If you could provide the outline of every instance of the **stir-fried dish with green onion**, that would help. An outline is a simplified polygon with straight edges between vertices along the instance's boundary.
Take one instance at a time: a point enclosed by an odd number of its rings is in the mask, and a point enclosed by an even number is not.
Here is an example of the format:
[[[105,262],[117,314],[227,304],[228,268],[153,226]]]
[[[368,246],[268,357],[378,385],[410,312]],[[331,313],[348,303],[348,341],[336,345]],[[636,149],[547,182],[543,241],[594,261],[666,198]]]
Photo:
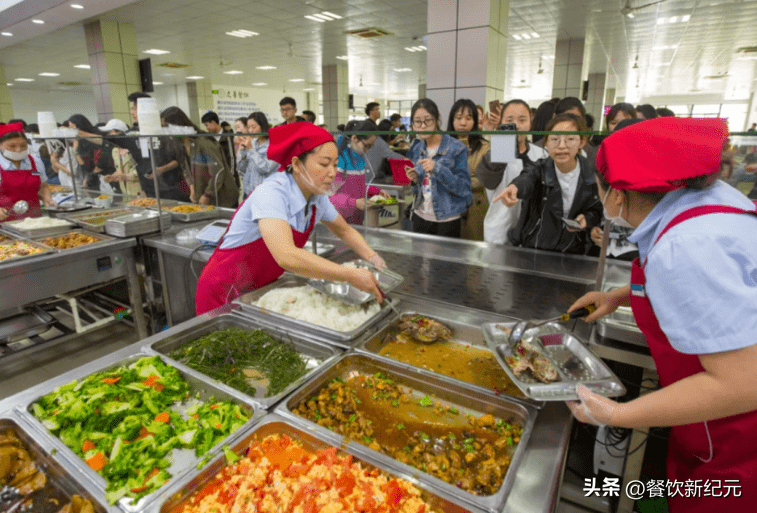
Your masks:
[[[142,358],[130,365],[92,374],[80,382],[74,381],[41,398],[32,405],[32,413],[41,423],[107,481],[106,493],[109,504],[113,504],[123,497],[138,499],[157,490],[171,477],[167,469],[172,464],[169,454],[174,449],[193,449],[197,457],[202,456],[248,420],[251,414],[236,403],[211,399],[206,402],[196,401],[182,413],[177,411],[179,404],[190,399],[190,387],[177,369],[166,364],[158,356]]]

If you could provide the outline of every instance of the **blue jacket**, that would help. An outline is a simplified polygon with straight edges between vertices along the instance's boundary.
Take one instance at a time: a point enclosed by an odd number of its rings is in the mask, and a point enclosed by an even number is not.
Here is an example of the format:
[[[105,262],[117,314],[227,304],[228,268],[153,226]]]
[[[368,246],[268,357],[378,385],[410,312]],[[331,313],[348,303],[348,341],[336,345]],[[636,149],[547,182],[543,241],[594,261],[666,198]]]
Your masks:
[[[464,214],[473,201],[470,171],[468,167],[468,151],[465,145],[457,139],[444,134],[436,155],[433,158],[435,165],[431,175],[431,182],[433,206],[434,213],[438,219]],[[425,173],[425,169],[417,162],[427,156],[425,140],[416,139],[405,157],[413,161],[418,176],[418,180],[414,187],[416,198],[413,209],[417,208],[422,200],[421,188]]]

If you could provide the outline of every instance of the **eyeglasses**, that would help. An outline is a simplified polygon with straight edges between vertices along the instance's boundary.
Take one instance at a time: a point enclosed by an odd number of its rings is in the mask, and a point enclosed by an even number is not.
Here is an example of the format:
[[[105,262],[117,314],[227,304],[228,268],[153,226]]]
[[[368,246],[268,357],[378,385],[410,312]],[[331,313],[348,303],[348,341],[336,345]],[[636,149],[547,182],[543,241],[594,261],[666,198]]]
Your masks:
[[[558,136],[554,135],[551,135],[547,137],[546,145],[557,147],[563,142],[566,146],[574,146],[579,144],[581,139],[580,136],[570,136],[562,135]]]
[[[418,127],[428,127],[435,126],[436,122],[437,121],[433,118],[427,118],[423,120],[417,119],[416,119],[412,121],[413,126]]]

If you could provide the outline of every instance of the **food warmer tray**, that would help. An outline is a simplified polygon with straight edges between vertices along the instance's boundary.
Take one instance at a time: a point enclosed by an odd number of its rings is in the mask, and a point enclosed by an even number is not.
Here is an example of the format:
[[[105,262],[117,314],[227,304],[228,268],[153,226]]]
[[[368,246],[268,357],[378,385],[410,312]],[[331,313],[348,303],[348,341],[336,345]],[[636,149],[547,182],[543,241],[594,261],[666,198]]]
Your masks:
[[[94,373],[129,365],[144,357],[156,356],[153,352],[142,351],[90,372],[86,372],[64,383],[59,383],[59,380],[49,380],[46,387],[36,387],[34,396],[27,398],[27,402],[17,405],[17,410],[34,429],[56,449],[57,454],[72,465],[78,473],[91,483],[90,489],[94,497],[102,503],[107,504],[105,491],[106,483],[105,479],[92,469],[57,437],[48,431],[32,413],[32,404],[42,397],[74,379],[80,380]],[[190,397],[200,394],[200,400],[206,401],[212,396],[217,400],[228,401],[238,404],[251,414],[247,424],[256,423],[266,412],[242,394],[230,394],[225,389],[218,386],[204,376],[189,369],[176,367],[190,386]],[[170,453],[173,462],[167,470],[172,476],[168,483],[177,480],[197,467],[204,458],[195,456],[194,450],[186,449]],[[131,498],[123,498],[117,503],[119,508],[127,513],[134,513],[144,511],[161,494],[162,488],[140,499],[137,503],[133,504]],[[218,453],[223,445],[233,443],[245,429],[241,427],[221,441],[207,453]],[[173,364],[166,357],[158,355],[168,365]]]
[[[149,345],[149,348],[166,356],[166,360],[176,367],[182,370],[189,367],[178,361],[171,359],[169,355],[175,349],[187,343],[210,333],[227,328],[239,328],[247,330],[261,329],[276,339],[286,342],[306,358],[308,372],[279,393],[270,397],[264,397],[266,389],[261,387],[256,388],[257,393],[253,400],[267,409],[275,405],[281,399],[308,379],[320,365],[329,365],[341,352],[327,344],[314,341],[296,333],[291,333],[280,327],[265,327],[251,319],[231,313],[218,316],[170,335]],[[242,392],[202,374],[206,379],[210,380],[220,388],[229,388],[230,392],[244,395]]]
[[[32,305],[28,307],[19,307],[12,312],[4,312],[0,324],[0,344],[7,343],[11,343],[26,338],[44,333],[55,320],[50,314],[36,305]]]
[[[335,245],[317,242],[315,254],[322,257],[326,257],[334,253],[335,249]],[[303,248],[308,251],[313,252],[313,246],[314,242],[310,239]]]
[[[59,235],[67,232],[76,227],[76,225],[68,220],[64,219],[58,219],[61,220],[66,221],[67,225],[36,229],[27,229],[17,228],[15,224],[21,221],[6,222],[2,224],[3,229],[26,238],[33,238],[53,236]]]
[[[80,204],[76,205],[72,204],[62,204],[57,206],[49,207],[44,207],[44,210],[52,217],[61,217],[66,214],[92,209],[94,205],[84,204]]]
[[[32,511],[39,513],[57,513],[66,502],[75,494],[91,502],[96,513],[104,513],[108,510],[93,497],[89,490],[89,484],[81,481],[77,474],[66,468],[49,453],[55,450],[40,440],[33,431],[22,426],[23,421],[18,416],[13,411],[0,414],[0,433],[4,433],[10,429],[23,444],[32,457],[37,469],[46,475],[47,481],[45,487],[27,496],[22,502],[28,499],[33,499]],[[28,511],[23,508],[18,508],[19,501],[4,501],[0,497],[0,511]]]
[[[169,212],[173,220],[186,223],[205,220],[208,219],[214,219],[218,218],[220,214],[217,208],[211,208],[196,212],[184,213],[167,210],[166,205],[162,205],[164,211]],[[169,205],[168,208],[172,208],[175,206],[181,206],[180,205]],[[158,209],[156,207],[147,207],[154,210]]]
[[[264,309],[253,304],[269,291],[278,288],[286,288],[304,286],[308,279],[287,273],[272,283],[243,295],[232,302],[239,305],[243,315],[250,315],[265,325],[283,326],[296,332],[314,336],[319,340],[328,342],[344,348],[350,348],[357,339],[375,329],[393,311],[390,305],[385,303],[378,313],[354,330],[344,332],[298,320],[283,314]],[[387,297],[385,302],[392,301],[397,301]]]
[[[409,297],[402,296],[397,307],[401,317],[408,315],[420,315],[437,320],[451,329],[453,334],[450,343],[460,346],[472,346],[490,353],[495,365],[499,366],[499,362],[485,341],[481,326],[486,323],[501,322],[510,322],[512,318],[498,314],[460,307],[452,309],[448,306],[431,303],[427,301],[419,301]],[[397,365],[409,367],[422,374],[430,374],[441,380],[468,387],[483,393],[498,396],[503,393],[510,399],[523,402],[542,409],[544,401],[535,401],[524,396],[514,396],[509,394],[504,390],[488,388],[436,372],[380,354],[381,350],[389,344],[388,338],[397,330],[397,326],[401,322],[401,318],[395,320],[377,333],[358,342],[355,347],[356,352],[371,354],[376,358],[389,360]],[[512,388],[517,388],[515,384],[511,384]]]
[[[143,209],[157,210],[157,202],[156,198],[138,198],[138,199],[127,202],[121,206],[127,207]],[[161,198],[161,207],[170,206],[175,206],[179,204],[179,201],[175,200]],[[133,201],[137,201],[141,199],[154,200],[156,203],[149,205],[144,206],[132,204]]]
[[[57,250],[43,244],[29,240],[15,240],[13,241],[6,241],[0,244],[0,246],[11,245],[15,242],[20,242],[42,250],[41,252],[33,254],[20,256],[3,260],[0,260],[0,265],[12,263],[31,258],[33,258],[58,252]]]
[[[637,325],[633,314],[630,307],[619,307],[616,311],[597,320],[596,329],[599,336],[606,339],[610,339],[633,344],[644,347],[649,347],[646,338]]]
[[[75,223],[86,230],[98,233],[105,233],[105,222],[99,224],[95,224],[88,222],[94,218],[114,218],[123,215],[129,215],[138,211],[133,207],[127,207],[123,208],[115,208],[97,212],[89,212],[66,215],[62,217]]]
[[[239,455],[244,455],[251,442],[255,440],[261,440],[271,435],[287,436],[301,443],[303,448],[312,454],[333,444],[321,437],[319,433],[308,430],[289,419],[273,414],[269,414],[245,433],[244,437],[231,447],[232,451]],[[340,455],[349,454],[354,456],[353,461],[360,462],[364,469],[378,468],[391,478],[403,478],[421,489],[421,497],[432,506],[432,511],[447,513],[466,513],[467,509],[455,503],[459,501],[455,495],[450,496],[444,490],[435,490],[426,483],[420,482],[412,475],[392,470],[362,452],[354,445],[339,448]],[[158,512],[162,513],[180,512],[193,493],[200,490],[214,478],[227,464],[224,456],[219,456],[196,476],[186,476],[175,484],[163,494],[166,498]]]
[[[117,217],[106,221],[105,226],[106,233],[118,237],[130,237],[158,232],[160,229],[160,220],[157,212],[152,210],[147,209],[140,212]],[[165,228],[171,227],[171,214],[168,212],[163,212],[161,216]]]
[[[91,247],[104,242],[115,240],[114,238],[103,234],[95,233],[81,229],[75,229],[77,230],[72,230],[52,236],[49,236],[55,238],[75,234],[82,234],[97,239],[97,242],[66,249],[61,249],[56,251],[70,251],[87,247]],[[50,237],[36,237],[32,239],[40,244],[44,244],[43,241]]]
[[[353,305],[359,305],[370,301],[374,299],[374,295],[360,290],[351,284],[346,282],[336,282],[327,280],[310,278],[307,282],[308,285],[329,297]],[[350,264],[358,268],[364,268],[370,270],[378,280],[380,289],[384,294],[388,294],[401,284],[405,278],[397,273],[387,270],[379,271],[375,270],[372,264],[364,260],[358,259],[341,263],[344,265]]]
[[[0,243],[5,242],[16,240],[20,236],[11,232],[5,231],[1,229],[0,230]]]
[[[625,394],[626,389],[620,380],[599,357],[595,355],[572,333],[559,324],[552,322],[526,331],[522,338],[532,344],[540,353],[548,358],[558,372],[559,380],[552,383],[542,383],[531,377],[518,378],[505,360],[515,355],[508,341],[509,331],[503,331],[500,327],[510,331],[516,323],[488,323],[483,326],[484,335],[489,346],[495,353],[500,364],[518,387],[531,399],[546,401],[558,401],[579,400],[576,390],[579,385],[583,385],[598,394],[608,397],[616,397]]]
[[[379,360],[364,354],[347,353],[330,366],[321,371],[276,408],[275,413],[292,420],[294,423],[335,446],[353,448],[357,453],[370,455],[370,459],[383,467],[404,475],[414,476],[419,482],[449,497],[454,497],[467,507],[490,513],[498,513],[502,511],[515,479],[519,466],[527,447],[538,413],[537,409],[529,405],[515,402],[505,397],[493,397],[465,387],[441,380],[435,375],[421,375],[414,369],[397,365],[387,360]],[[297,415],[293,411],[300,403],[307,400],[338,376],[345,381],[355,372],[370,375],[380,372],[391,376],[396,384],[413,390],[413,396],[431,396],[434,400],[458,409],[461,420],[469,414],[478,415],[490,414],[497,418],[514,419],[523,426],[523,433],[511,458],[511,462],[504,480],[496,494],[487,496],[477,496],[388,456],[348,439]]]

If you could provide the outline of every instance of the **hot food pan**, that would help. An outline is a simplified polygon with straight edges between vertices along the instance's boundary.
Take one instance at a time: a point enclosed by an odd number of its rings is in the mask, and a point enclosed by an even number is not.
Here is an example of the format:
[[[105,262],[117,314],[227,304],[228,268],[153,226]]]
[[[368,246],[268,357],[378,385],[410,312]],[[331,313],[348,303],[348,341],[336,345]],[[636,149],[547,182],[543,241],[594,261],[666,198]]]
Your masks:
[[[608,397],[622,396],[626,391],[624,386],[601,359],[595,355],[573,334],[557,323],[550,323],[528,330],[523,334],[522,341],[514,348],[508,341],[509,332],[516,323],[487,323],[482,327],[488,345],[494,352],[502,367],[528,398],[545,401],[557,401],[578,400],[576,389],[580,385],[584,385],[596,393]]]
[[[348,282],[335,282],[327,280],[317,279],[308,279],[307,284],[327,296],[351,305],[359,305],[374,300],[373,294],[362,291]],[[374,275],[379,283],[379,287],[384,294],[388,294],[403,282],[404,278],[400,275],[389,270],[379,271],[375,269],[371,264],[361,259],[357,259],[341,263],[347,267],[364,268],[370,270]]]
[[[23,415],[56,449],[59,455],[75,467],[78,473],[93,484],[90,489],[95,498],[104,504],[114,504],[127,513],[143,511],[153,502],[165,485],[187,473],[203,466],[223,445],[235,441],[244,424],[257,422],[265,413],[252,402],[240,399],[193,371],[172,366],[164,357],[146,353],[138,353],[63,386],[58,387],[24,405]],[[177,395],[185,399],[163,406],[162,394]],[[98,429],[97,418],[109,423],[107,429]],[[108,486],[103,474],[111,476],[112,485]],[[199,457],[194,447],[202,448]],[[74,421],[76,415],[81,416],[81,421]]]
[[[214,219],[219,217],[219,210],[211,206],[206,206],[190,204],[181,204],[177,205],[162,205],[162,209],[170,213],[173,220],[181,222],[192,222],[210,219]],[[158,207],[149,207],[155,209]]]
[[[0,462],[4,462],[0,467],[0,512],[58,513],[63,507],[69,507],[72,513],[103,513],[107,510],[89,493],[87,486],[71,473],[65,470],[59,462],[35,440],[33,436],[19,425],[11,412],[0,416]]]
[[[271,413],[248,431],[243,439],[230,448],[231,458],[220,456],[196,476],[187,476],[173,486],[159,513],[178,513],[198,509],[193,501],[210,491],[207,487],[224,482],[226,477],[236,474],[229,462],[237,457],[245,457],[251,444],[261,448],[250,454],[253,458],[260,458],[260,452],[277,449],[282,446],[289,448],[299,456],[311,458],[317,455],[320,460],[316,469],[310,473],[317,473],[319,467],[335,474],[333,488],[339,490],[337,497],[348,498],[355,502],[354,507],[368,504],[370,499],[375,500],[375,506],[381,506],[384,502],[398,501],[397,507],[412,506],[413,510],[420,510],[421,504],[407,492],[406,484],[397,482],[405,479],[419,494],[418,498],[425,503],[425,512],[462,513],[468,510],[454,503],[456,498],[447,496],[442,492],[430,491],[427,486],[412,477],[387,468],[349,446],[335,450],[328,448],[331,444],[316,433],[310,432],[287,419]],[[328,494],[329,482],[323,483],[323,490],[312,489],[312,495],[308,495],[307,485],[297,481],[308,479],[289,475],[278,483],[277,487],[297,490],[304,489],[303,499],[293,499],[308,504],[311,500],[316,509],[325,498],[317,499],[319,493]],[[362,483],[375,483],[376,489],[370,490],[376,494],[366,495]],[[353,478],[367,474],[368,478],[352,486]],[[351,473],[344,469],[344,464],[350,465]],[[244,468],[246,461],[242,460],[238,469]],[[287,512],[295,509],[282,504]],[[329,471],[328,467],[339,470],[338,478],[335,470]],[[246,496],[257,496],[257,491]],[[227,504],[230,511],[233,505]]]
[[[308,279],[290,274],[284,274],[277,281],[241,296],[233,302],[239,305],[243,314],[250,315],[266,325],[276,325],[324,340],[344,348],[350,348],[357,339],[375,329],[392,310],[388,303],[391,299],[387,298],[383,304],[370,303],[360,306],[346,305],[319,294],[306,285]],[[265,299],[267,307],[258,306],[259,300],[268,293],[273,291],[275,295]],[[296,302],[286,295],[291,288],[298,288]],[[291,315],[296,315],[310,320],[301,320]],[[317,325],[314,321],[324,322]],[[343,326],[344,330],[336,329]],[[323,310],[329,305],[328,310]]]
[[[54,253],[54,249],[42,244],[33,241],[25,240],[12,240],[10,241],[0,242],[0,265],[13,263],[23,259],[33,258],[42,255]]]
[[[530,400],[512,381],[502,368],[493,352],[486,344],[481,327],[484,323],[511,319],[500,315],[459,307],[453,309],[423,301],[402,298],[399,305],[400,318],[393,321],[376,334],[357,343],[356,350],[412,366],[422,372],[431,372],[455,383],[461,382],[482,392],[495,395],[504,394],[540,407],[544,404]]]
[[[105,222],[110,219],[124,215],[134,214],[137,211],[133,208],[121,208],[117,209],[109,209],[102,211],[80,213],[65,215],[65,219],[69,220],[90,231],[101,233],[105,233]]]
[[[339,350],[327,344],[311,340],[304,336],[281,328],[263,327],[252,319],[232,314],[224,314],[217,317],[203,321],[151,344],[150,348],[179,362],[178,367],[188,366],[204,375],[208,374],[210,379],[248,395],[265,408],[269,408],[309,378],[320,365],[327,365],[340,354]],[[250,335],[261,329],[266,334],[257,334],[249,340],[242,337],[239,329]],[[252,364],[251,368],[243,368],[241,358],[249,359]],[[215,358],[210,353],[223,353],[225,358]],[[191,342],[204,339],[202,346]],[[272,338],[274,345],[266,340]]]
[[[538,410],[529,405],[514,402],[504,397],[495,397],[440,379],[433,375],[421,375],[416,370],[363,354],[345,354],[332,366],[322,371],[277,407],[276,412],[306,426],[308,430],[339,446],[359,444],[357,450],[371,455],[371,459],[403,474],[415,476],[419,481],[478,510],[496,513],[502,511],[530,437]]]
[[[44,217],[37,218],[28,218],[18,221],[4,222],[2,225],[3,229],[27,238],[52,236],[67,232],[76,226],[75,224],[65,219]],[[36,219],[39,223],[43,219],[49,220],[48,223],[64,223],[57,226],[41,226],[37,228],[26,228],[20,225],[30,219]]]
[[[61,251],[67,251],[91,245],[114,240],[113,238],[103,234],[95,233],[79,229],[48,237],[38,237],[33,240],[39,243]]]

